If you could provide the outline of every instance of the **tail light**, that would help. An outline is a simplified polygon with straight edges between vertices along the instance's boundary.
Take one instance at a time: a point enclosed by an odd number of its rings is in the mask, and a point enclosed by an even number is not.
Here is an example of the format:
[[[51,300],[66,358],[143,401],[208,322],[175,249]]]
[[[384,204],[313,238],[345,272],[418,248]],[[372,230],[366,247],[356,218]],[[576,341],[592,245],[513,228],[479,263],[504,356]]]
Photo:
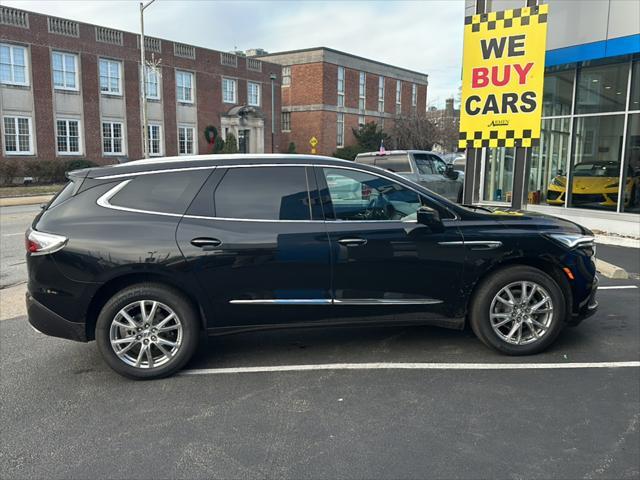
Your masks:
[[[65,236],[42,232],[30,229],[26,232],[25,239],[25,245],[27,252],[34,256],[49,254],[57,251],[63,248],[66,244],[68,240]]]

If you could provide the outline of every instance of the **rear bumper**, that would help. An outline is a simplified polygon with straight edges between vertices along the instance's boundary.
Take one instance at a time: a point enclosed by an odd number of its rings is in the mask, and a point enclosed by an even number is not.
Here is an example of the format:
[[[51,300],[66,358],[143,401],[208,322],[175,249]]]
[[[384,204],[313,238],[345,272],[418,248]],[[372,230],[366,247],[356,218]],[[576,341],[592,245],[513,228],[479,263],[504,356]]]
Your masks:
[[[83,342],[87,342],[85,323],[70,322],[46,307],[32,297],[30,293],[26,293],[26,298],[27,314],[28,320],[31,326],[38,331],[47,335]]]

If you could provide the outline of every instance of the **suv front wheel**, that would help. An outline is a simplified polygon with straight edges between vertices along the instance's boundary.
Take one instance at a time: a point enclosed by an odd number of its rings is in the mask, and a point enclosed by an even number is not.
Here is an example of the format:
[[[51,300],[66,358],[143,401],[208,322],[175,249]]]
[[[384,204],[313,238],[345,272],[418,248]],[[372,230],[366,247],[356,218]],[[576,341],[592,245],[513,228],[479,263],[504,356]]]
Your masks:
[[[96,323],[96,340],[100,351],[107,364],[118,373],[129,378],[138,379],[153,379],[169,376],[184,366],[192,356],[197,348],[199,332],[198,316],[196,311],[188,300],[179,291],[157,284],[144,283],[128,287],[115,294],[103,307]]]
[[[510,355],[527,355],[541,352],[554,342],[562,329],[565,316],[565,300],[560,288],[554,279],[540,270],[526,266],[513,266],[501,270],[486,278],[475,293],[470,310],[470,324],[477,337],[485,344],[503,353]]]

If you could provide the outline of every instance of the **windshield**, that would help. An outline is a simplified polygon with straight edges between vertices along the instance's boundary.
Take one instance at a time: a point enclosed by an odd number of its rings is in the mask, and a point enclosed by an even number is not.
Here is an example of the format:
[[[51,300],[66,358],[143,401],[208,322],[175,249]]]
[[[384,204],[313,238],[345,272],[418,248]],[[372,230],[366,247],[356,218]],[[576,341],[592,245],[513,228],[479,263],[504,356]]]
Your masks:
[[[576,164],[574,168],[574,176],[579,177],[618,177],[619,165],[612,162],[613,163],[602,164],[588,163]]]

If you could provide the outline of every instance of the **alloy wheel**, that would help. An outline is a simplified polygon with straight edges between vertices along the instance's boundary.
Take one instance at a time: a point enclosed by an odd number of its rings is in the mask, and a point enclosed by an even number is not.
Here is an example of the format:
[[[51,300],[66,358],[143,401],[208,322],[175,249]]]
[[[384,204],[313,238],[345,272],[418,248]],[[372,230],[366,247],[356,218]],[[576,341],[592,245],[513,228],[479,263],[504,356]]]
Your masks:
[[[509,284],[502,288],[493,298],[490,308],[490,323],[495,333],[501,340],[514,345],[524,345],[533,343],[540,340],[549,330],[554,317],[553,303],[550,295],[541,285],[530,281],[517,281]]]
[[[136,368],[148,369],[162,366],[171,360],[177,353],[182,345],[183,335],[183,328],[182,323],[176,313],[169,306],[154,300],[140,300],[129,304],[120,310],[111,321],[109,338],[112,347],[118,358],[127,364]]]

